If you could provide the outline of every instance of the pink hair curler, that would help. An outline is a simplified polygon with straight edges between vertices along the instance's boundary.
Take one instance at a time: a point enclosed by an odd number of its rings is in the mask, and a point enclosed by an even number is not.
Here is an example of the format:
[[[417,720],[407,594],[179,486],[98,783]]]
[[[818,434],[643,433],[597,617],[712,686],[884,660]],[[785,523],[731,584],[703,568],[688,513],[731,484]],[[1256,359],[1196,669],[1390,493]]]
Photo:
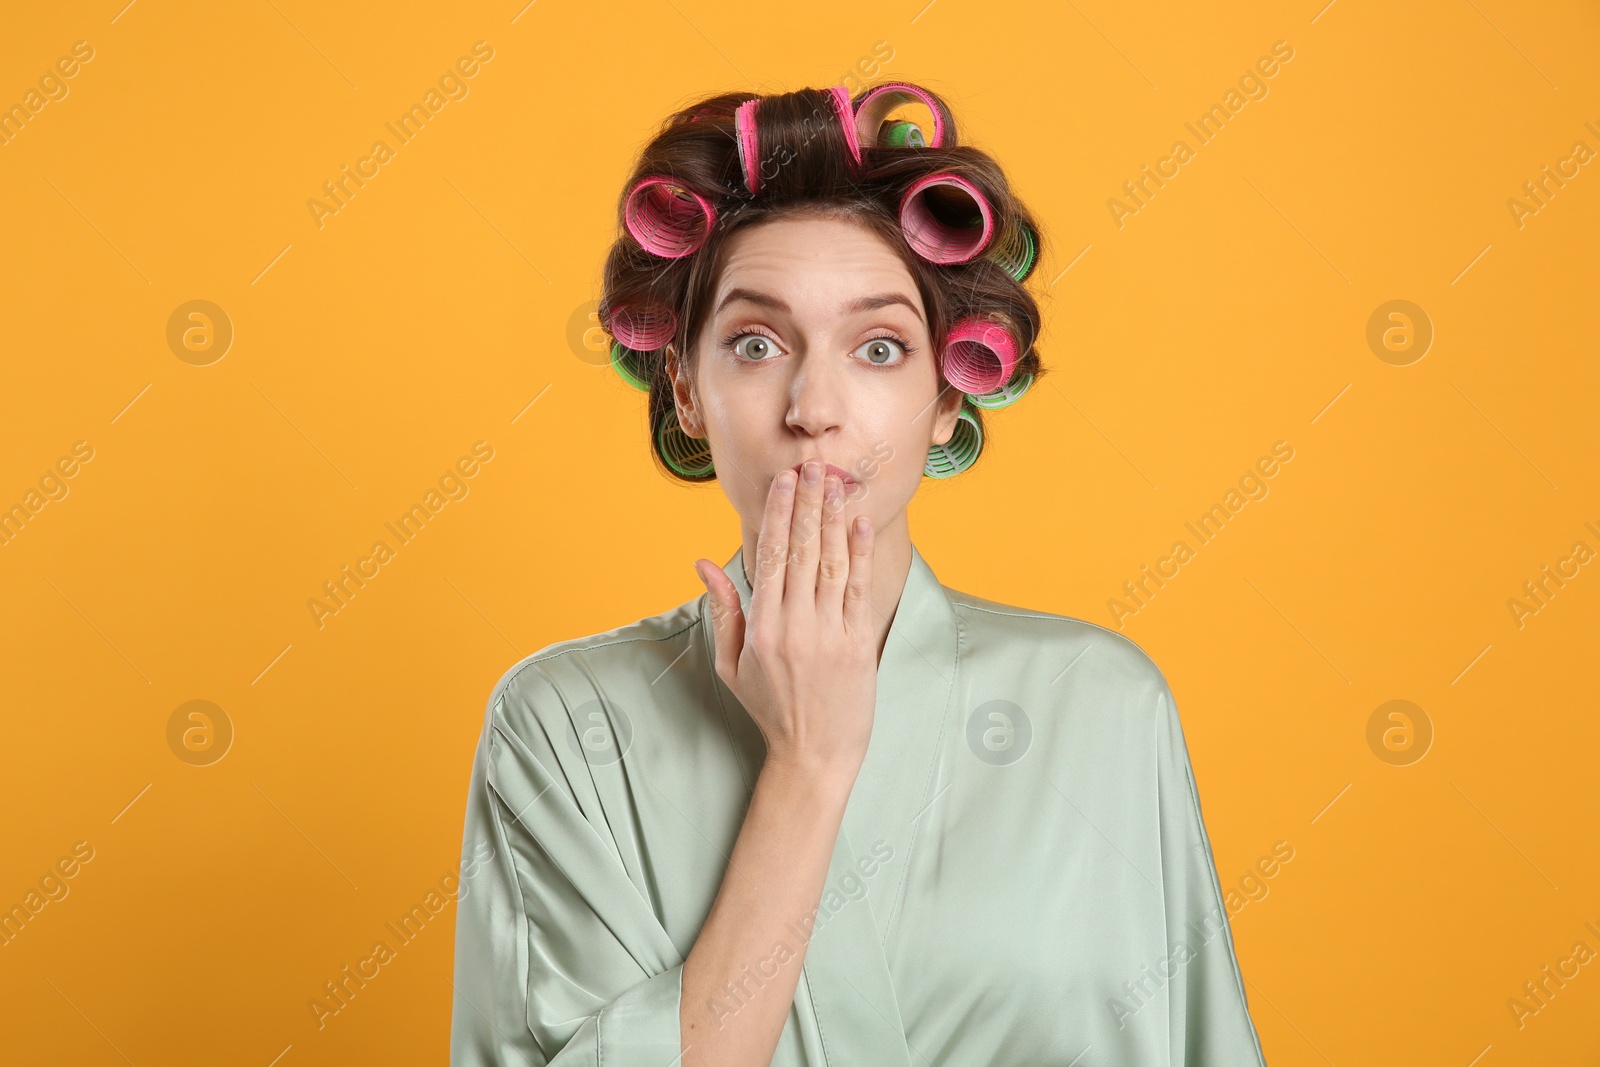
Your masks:
[[[662,304],[652,302],[639,305],[624,305],[614,310],[609,317],[610,332],[624,346],[637,352],[651,352],[661,348],[671,341],[676,333],[677,319],[674,310]]]
[[[708,200],[667,176],[654,174],[639,181],[630,192],[626,201],[624,215],[626,227],[639,244],[654,255],[666,258],[680,258],[694,252],[704,243],[716,218],[716,210]]]
[[[992,241],[995,229],[994,214],[984,194],[968,180],[952,173],[943,172],[926,176],[913,183],[902,198],[899,211],[901,226],[908,243],[919,256],[935,264],[953,264],[967,262],[982,254]]]
[[[1019,357],[1016,342],[1009,330],[999,324],[982,319],[968,318],[957,323],[949,334],[942,357],[942,368],[946,379],[964,393],[980,395],[994,392],[1010,379]]]
[[[856,119],[848,89],[840,84],[827,90],[841,123],[845,139],[853,161],[858,167],[862,162],[862,155]]]
[[[735,112],[735,125],[739,158],[747,189],[754,195],[759,189],[759,148],[756,124],[756,113],[761,99],[757,97],[741,103]]]
[[[873,88],[867,92],[855,110],[855,119],[858,143],[865,147],[880,147],[880,134],[885,119],[896,108],[908,103],[919,102],[928,108],[933,117],[934,128],[932,138],[925,147],[936,148],[944,146],[947,127],[945,113],[933,96],[924,89],[908,83],[890,83]]]

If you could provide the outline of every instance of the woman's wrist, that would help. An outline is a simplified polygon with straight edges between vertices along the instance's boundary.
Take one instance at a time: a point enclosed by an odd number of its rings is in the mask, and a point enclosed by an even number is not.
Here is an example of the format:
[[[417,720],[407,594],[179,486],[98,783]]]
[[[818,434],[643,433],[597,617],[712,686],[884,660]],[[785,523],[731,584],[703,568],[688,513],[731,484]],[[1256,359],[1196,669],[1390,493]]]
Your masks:
[[[822,758],[769,751],[759,776],[781,792],[797,794],[797,799],[818,802],[837,800],[841,806],[847,801],[862,763],[860,758]]]

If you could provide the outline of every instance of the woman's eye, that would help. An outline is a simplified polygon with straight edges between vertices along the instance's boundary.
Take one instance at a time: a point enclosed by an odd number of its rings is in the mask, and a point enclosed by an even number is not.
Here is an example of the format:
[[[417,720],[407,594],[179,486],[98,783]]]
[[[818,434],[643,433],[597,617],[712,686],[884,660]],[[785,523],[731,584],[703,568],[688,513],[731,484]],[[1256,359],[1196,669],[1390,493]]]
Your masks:
[[[751,361],[763,361],[771,356],[774,348],[769,339],[759,334],[746,334],[736,340],[732,346],[732,351],[741,358]]]
[[[904,359],[906,355],[905,350],[901,343],[891,338],[884,337],[871,339],[856,350],[863,355],[866,361],[874,365],[891,365]]]

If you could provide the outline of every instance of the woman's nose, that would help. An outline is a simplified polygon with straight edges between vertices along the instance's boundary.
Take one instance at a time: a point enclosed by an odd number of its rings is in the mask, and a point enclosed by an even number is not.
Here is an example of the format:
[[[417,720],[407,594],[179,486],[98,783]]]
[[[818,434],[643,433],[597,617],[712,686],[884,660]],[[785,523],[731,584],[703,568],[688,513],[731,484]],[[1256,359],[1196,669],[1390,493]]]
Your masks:
[[[845,407],[844,392],[847,386],[842,367],[829,366],[828,361],[807,357],[791,386],[791,402],[787,420],[789,427],[815,435],[842,424]]]

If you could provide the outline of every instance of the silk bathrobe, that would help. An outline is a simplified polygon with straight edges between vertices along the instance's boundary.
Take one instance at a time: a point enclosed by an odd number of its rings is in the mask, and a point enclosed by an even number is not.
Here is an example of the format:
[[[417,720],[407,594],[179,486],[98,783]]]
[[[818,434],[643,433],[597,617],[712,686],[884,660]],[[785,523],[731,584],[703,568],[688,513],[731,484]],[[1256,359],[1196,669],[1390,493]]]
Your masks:
[[[1076,619],[989,602],[943,587],[916,549],[879,665],[874,729],[840,829],[818,909],[757,955],[717,999],[718,1018],[733,1013],[796,955],[811,929],[795,996],[771,1064],[780,1067],[1263,1067],[1176,706],[1162,673],[1138,646],[1114,632]],[[705,595],[672,610],[605,633],[550,645],[512,667],[492,690],[469,784],[458,905],[451,1053],[453,1067],[669,1067],[679,1061],[681,969],[718,891],[765,753],[762,734],[715,672],[711,619]],[[748,610],[751,590],[738,550],[724,567]]]

